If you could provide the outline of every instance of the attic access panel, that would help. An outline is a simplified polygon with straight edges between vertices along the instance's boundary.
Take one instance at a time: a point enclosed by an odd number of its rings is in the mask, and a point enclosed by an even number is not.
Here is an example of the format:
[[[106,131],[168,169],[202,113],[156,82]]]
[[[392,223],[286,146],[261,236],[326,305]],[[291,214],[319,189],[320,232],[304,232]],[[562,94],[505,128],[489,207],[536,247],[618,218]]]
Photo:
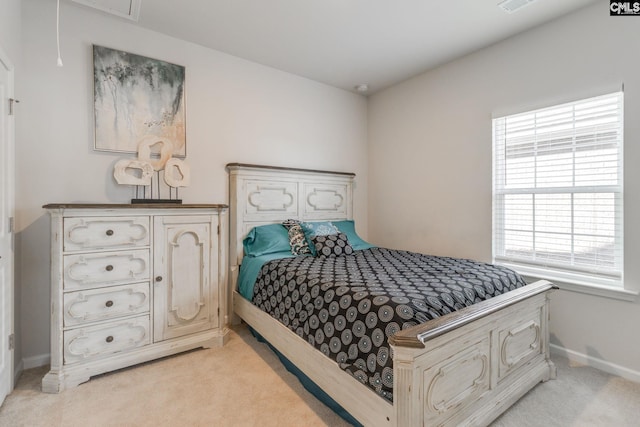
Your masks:
[[[139,17],[140,7],[142,0],[70,0],[76,3],[102,11],[120,17],[126,18],[137,22]]]
[[[512,13],[536,1],[537,0],[504,0],[497,5],[507,13]]]

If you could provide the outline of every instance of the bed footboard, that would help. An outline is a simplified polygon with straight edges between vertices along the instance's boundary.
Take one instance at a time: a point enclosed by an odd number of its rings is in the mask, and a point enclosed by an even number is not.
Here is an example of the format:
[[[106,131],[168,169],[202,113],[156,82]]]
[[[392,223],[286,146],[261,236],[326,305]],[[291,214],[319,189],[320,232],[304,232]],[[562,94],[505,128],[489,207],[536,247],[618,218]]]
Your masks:
[[[555,286],[545,280],[530,285],[455,312],[441,318],[400,332],[390,339],[394,352],[394,393],[396,426],[446,425],[487,425],[539,382],[555,378],[555,367],[549,359],[548,326],[548,294]]]
[[[237,274],[243,258],[243,239],[253,226],[281,222],[290,218],[312,221],[353,219],[353,173],[293,169],[254,165],[229,164],[231,217],[230,222],[230,291],[235,315],[248,323],[352,415],[366,426],[404,427],[452,425],[486,425],[539,382],[555,377],[555,368],[549,359],[548,294],[555,286],[545,281],[537,282],[397,333],[390,340],[394,355],[394,405],[359,382],[290,329],[260,310],[237,293]]]

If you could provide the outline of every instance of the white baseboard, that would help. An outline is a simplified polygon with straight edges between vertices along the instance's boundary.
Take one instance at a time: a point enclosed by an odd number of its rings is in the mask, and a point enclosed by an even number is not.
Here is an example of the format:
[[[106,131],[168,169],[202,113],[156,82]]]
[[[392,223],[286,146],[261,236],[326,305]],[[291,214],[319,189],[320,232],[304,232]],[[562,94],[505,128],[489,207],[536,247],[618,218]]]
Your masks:
[[[552,354],[566,357],[571,361],[598,369],[613,375],[619,376],[628,380],[640,383],[640,372],[612,363],[596,357],[591,356],[571,350],[565,348],[554,344],[550,344],[550,349]]]
[[[23,370],[44,366],[50,364],[50,354],[44,354],[30,357],[23,358],[22,360]]]
[[[25,361],[21,360],[20,361],[14,370],[14,388],[17,383],[24,369],[24,362]]]

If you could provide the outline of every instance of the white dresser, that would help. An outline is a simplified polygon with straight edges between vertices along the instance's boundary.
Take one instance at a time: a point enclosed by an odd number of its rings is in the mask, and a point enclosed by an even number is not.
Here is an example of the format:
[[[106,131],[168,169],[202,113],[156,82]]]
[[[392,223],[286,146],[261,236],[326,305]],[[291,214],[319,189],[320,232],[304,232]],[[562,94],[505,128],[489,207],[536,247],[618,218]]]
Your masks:
[[[55,393],[89,380],[91,376],[199,347],[223,346],[228,331],[226,294],[227,270],[227,205],[136,204],[132,205],[92,204],[50,204],[45,206],[51,217],[51,368],[42,381],[42,391]]]

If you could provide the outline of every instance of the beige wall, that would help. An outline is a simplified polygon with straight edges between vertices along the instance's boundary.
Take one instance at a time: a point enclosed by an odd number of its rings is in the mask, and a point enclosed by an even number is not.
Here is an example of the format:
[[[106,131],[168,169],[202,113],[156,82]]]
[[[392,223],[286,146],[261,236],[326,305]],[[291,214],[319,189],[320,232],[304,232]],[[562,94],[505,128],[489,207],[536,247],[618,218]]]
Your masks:
[[[15,67],[20,55],[21,13],[21,0],[2,0],[0,3],[0,46],[11,59]]]
[[[124,20],[114,18],[61,1],[61,45],[64,68],[56,68],[55,17],[55,2],[47,0],[23,0],[24,81],[28,81],[21,93],[23,124],[17,150],[17,222],[21,277],[23,354],[26,366],[41,364],[49,351],[49,249],[48,220],[41,205],[54,202],[128,202],[134,193],[128,188],[117,186],[111,177],[113,165],[122,155],[93,151],[92,57],[91,46],[97,44],[179,64],[186,66],[187,160],[191,167],[192,186],[179,192],[185,203],[228,203],[228,183],[225,165],[230,162],[240,162],[356,172],[357,181],[355,217],[363,234],[367,229],[366,99],[361,96],[133,26]]]
[[[609,16],[607,4],[599,3],[406,81],[371,97],[369,101],[369,238],[378,245],[407,248],[428,253],[491,260],[492,194],[492,115],[510,113],[617,90],[624,82],[625,96],[625,212],[625,280],[627,286],[638,289],[640,282],[640,221],[640,169],[635,166],[640,160],[640,66],[639,46],[640,21]],[[613,370],[620,368],[640,381],[640,342],[637,331],[640,320],[640,304],[562,291],[552,298],[552,341],[579,356],[589,356],[594,363],[604,362]]]

